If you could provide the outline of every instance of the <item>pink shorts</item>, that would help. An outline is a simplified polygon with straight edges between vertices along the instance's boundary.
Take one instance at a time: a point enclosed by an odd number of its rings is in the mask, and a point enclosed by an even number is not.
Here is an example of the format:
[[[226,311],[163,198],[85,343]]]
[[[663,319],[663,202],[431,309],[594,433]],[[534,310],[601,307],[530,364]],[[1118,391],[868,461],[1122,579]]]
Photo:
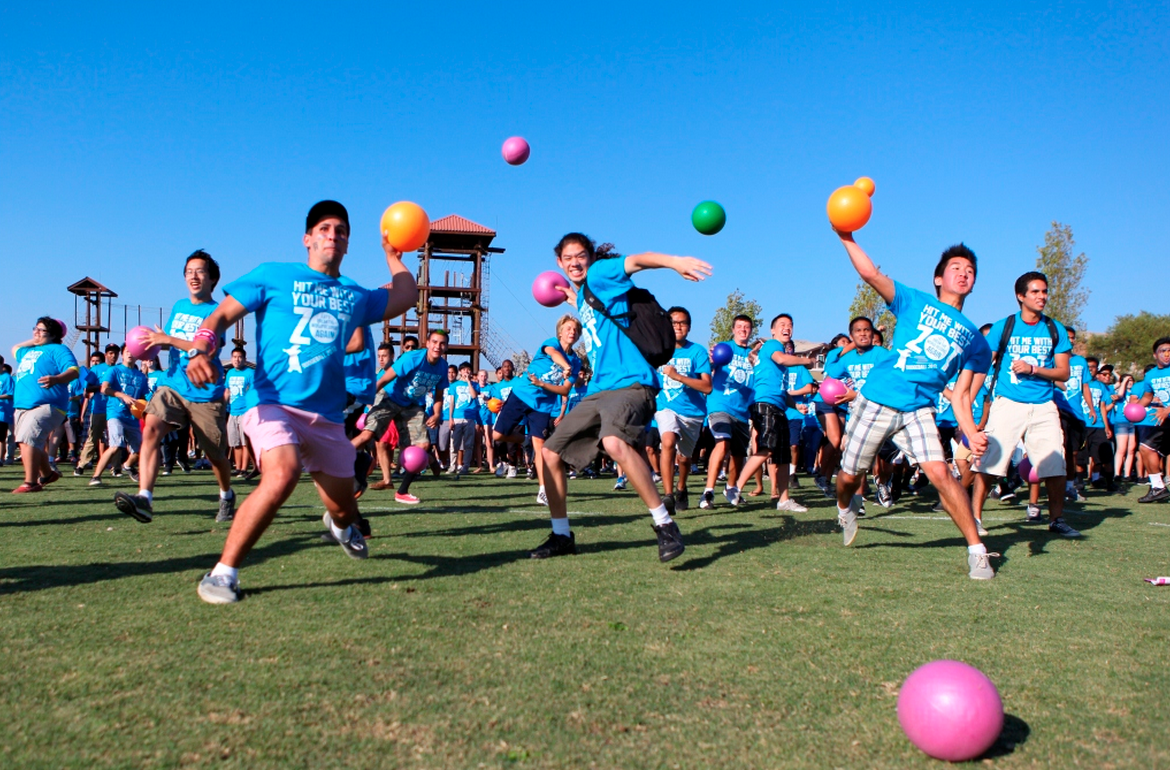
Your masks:
[[[355,450],[345,434],[344,424],[327,421],[318,414],[286,406],[265,404],[250,408],[240,419],[240,426],[251,442],[258,466],[262,470],[263,453],[267,450],[290,444],[298,446],[304,470],[341,478],[352,478],[354,474]]]

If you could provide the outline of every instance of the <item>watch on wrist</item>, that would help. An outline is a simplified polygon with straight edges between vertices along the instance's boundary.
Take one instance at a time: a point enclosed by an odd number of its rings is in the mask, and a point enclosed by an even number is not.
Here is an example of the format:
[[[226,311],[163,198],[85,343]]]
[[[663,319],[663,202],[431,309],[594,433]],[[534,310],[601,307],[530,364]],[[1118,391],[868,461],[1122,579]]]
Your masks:
[[[187,351],[186,356],[188,359],[192,359],[200,355],[205,355],[205,351],[196,347],[192,347]]]

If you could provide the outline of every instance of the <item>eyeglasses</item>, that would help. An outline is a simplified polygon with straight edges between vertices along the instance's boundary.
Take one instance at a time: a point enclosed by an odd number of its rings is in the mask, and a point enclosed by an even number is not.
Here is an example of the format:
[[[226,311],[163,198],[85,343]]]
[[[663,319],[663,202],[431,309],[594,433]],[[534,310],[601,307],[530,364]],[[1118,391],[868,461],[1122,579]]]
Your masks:
[[[195,269],[193,270],[185,270],[184,276],[188,278],[195,277],[208,278],[208,271],[200,269]]]
[[[49,334],[49,330],[43,327],[37,326],[33,330],[34,334],[35,333]]]
[[[671,321],[672,326],[678,326],[689,327],[690,323],[686,321]]]

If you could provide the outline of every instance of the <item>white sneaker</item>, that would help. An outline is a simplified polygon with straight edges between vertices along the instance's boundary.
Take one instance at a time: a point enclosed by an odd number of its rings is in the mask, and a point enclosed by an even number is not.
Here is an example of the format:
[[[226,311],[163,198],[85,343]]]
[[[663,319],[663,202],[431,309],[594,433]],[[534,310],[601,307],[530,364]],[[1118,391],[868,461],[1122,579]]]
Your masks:
[[[742,499],[738,489],[731,486],[725,488],[724,493],[723,493],[729,504],[734,507],[739,505]]]
[[[547,497],[545,490],[541,489],[536,497],[536,502],[539,504],[547,507],[549,505]]]
[[[517,477],[517,471],[516,466],[508,464],[507,467],[506,478],[513,479]]]
[[[500,478],[504,477],[507,471],[507,465],[501,461],[496,467],[494,472],[496,477]]]
[[[975,520],[977,530],[977,534],[982,538],[988,536],[988,532],[983,525],[981,519],[977,518]]]
[[[659,473],[655,472],[652,475],[652,480],[655,485],[661,482],[661,477]]]
[[[793,498],[788,498],[790,499],[778,501],[776,505],[776,510],[786,511],[796,513],[803,513],[808,511],[808,508],[798,503]]]

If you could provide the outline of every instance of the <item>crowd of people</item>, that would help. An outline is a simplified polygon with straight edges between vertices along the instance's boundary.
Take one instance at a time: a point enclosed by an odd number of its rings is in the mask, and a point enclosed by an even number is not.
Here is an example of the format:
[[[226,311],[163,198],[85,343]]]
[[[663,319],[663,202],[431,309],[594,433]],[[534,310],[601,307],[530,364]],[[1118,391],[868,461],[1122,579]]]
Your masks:
[[[977,255],[962,243],[943,250],[933,273],[933,293],[911,288],[883,274],[849,233],[837,234],[855,271],[884,299],[896,322],[892,331],[855,317],[822,359],[796,354],[791,314],[772,317],[764,340],[755,336],[761,319],[737,315],[721,355],[691,339],[691,313],[681,305],[665,309],[631,280],[640,270],[671,269],[685,280],[702,281],[713,268],[699,259],[654,253],[612,255],[581,233],[566,234],[554,248],[557,265],[570,280],[563,292],[569,307],[520,374],[509,360],[492,372],[447,364],[447,331],[375,345],[373,325],[402,314],[418,298],[414,278],[388,240],[383,243],[390,280],[386,288],[367,290],[340,273],[349,237],[348,211],[334,200],[313,205],[305,222],[306,263],[265,263],[224,286],[222,303],[212,298],[221,278],[218,262],[201,249],[183,261],[187,296],[176,302],[165,325],[125,345],[110,344],[81,366],[63,343],[65,324],[47,316],[36,319],[32,338],[12,348],[12,366],[0,360],[0,459],[11,462],[15,442],[25,478],[13,493],[39,493],[60,479],[63,460],[92,487],[106,487],[105,471],[138,484],[137,493],[115,492],[115,507],[144,524],[153,521],[157,476],[202,467],[212,470],[218,493],[217,521],[231,523],[220,560],[199,582],[198,595],[213,604],[240,600],[238,568],[306,472],[324,504],[323,537],[355,559],[367,558],[370,529],[356,502],[371,490],[391,491],[399,504],[418,505],[412,486],[424,474],[455,480],[474,473],[539,480],[536,501],[550,510],[551,532],[529,555],[538,560],[577,552],[566,509],[571,479],[613,473],[615,492],[632,487],[648,509],[663,563],[681,556],[686,545],[674,516],[690,507],[689,479],[698,474],[697,507],[737,506],[768,488],[776,509],[800,514],[808,510],[791,493],[803,478],[835,503],[845,546],[853,544],[867,499],[885,508],[930,486],[966,541],[968,574],[974,580],[994,577],[982,514],[989,495],[1009,503],[1027,488],[1026,520],[1067,539],[1081,536],[1064,517],[1065,504],[1084,501],[1090,489],[1109,495],[1142,478],[1150,484],[1139,503],[1170,501],[1164,478],[1170,445],[1170,335],[1151,341],[1153,358],[1140,379],[1074,352],[1075,331],[1044,314],[1049,282],[1041,272],[1025,272],[1012,287],[1018,311],[980,328],[962,313],[977,278]],[[225,331],[249,313],[255,316],[254,364],[243,347],[234,347],[225,366]],[[238,507],[232,479],[260,480]],[[161,350],[168,362],[135,359],[138,349]],[[820,367],[839,387],[823,389],[811,372]]]

